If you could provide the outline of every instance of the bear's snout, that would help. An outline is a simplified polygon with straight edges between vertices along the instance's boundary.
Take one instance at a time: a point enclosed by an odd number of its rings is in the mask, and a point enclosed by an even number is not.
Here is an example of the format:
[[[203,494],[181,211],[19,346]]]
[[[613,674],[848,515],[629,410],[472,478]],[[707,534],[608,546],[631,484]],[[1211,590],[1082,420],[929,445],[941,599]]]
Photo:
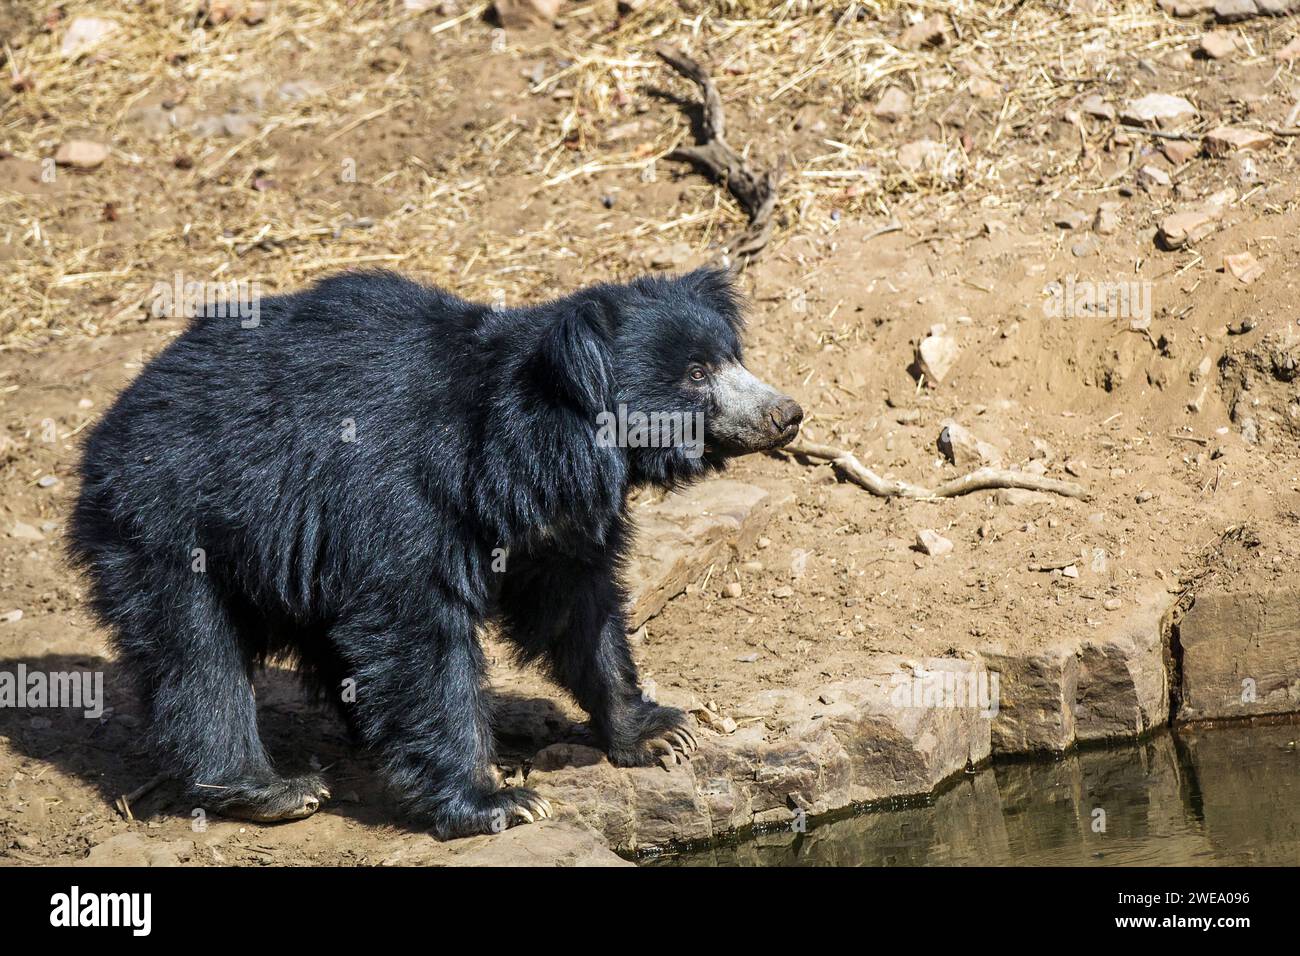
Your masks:
[[[788,396],[781,396],[779,400],[773,407],[769,414],[776,438],[776,447],[787,444],[796,436],[803,417],[803,410],[799,404]]]
[[[737,455],[766,450],[782,446],[794,439],[804,413],[798,403],[755,377],[742,364],[736,363],[719,370],[715,377],[714,387],[715,413],[705,421],[709,436],[726,454]]]

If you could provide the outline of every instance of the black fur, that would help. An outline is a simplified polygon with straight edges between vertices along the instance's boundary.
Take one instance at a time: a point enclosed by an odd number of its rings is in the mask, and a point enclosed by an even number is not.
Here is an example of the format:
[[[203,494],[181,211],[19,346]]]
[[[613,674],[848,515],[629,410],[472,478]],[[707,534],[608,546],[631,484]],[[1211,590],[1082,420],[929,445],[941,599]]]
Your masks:
[[[686,365],[741,360],[739,300],[725,274],[703,270],[685,276],[595,287],[535,308],[494,310],[383,272],[334,276],[305,291],[264,301],[257,328],[242,328],[238,318],[200,318],[141,373],[92,432],[85,447],[81,493],[71,525],[70,552],[90,576],[93,609],[113,634],[119,657],[139,680],[162,759],[207,807],[261,820],[306,814],[328,793],[316,777],[284,779],[273,769],[258,735],[251,669],[271,656],[292,655],[307,678],[338,701],[344,681],[355,680],[355,700],[341,707],[409,811],[444,836],[482,832],[537,815],[539,803],[527,790],[498,788],[478,628],[494,617],[525,659],[541,662],[591,715],[593,729],[617,765],[651,764],[686,718],[643,699],[627,641],[619,572],[630,541],[625,496],[636,485],[674,486],[700,477],[722,463],[715,451],[691,458],[681,448],[606,448],[593,440],[597,413],[618,407],[710,412],[708,394],[683,385]],[[195,549],[202,549],[206,569],[195,571]],[[492,567],[507,548],[503,574]]]

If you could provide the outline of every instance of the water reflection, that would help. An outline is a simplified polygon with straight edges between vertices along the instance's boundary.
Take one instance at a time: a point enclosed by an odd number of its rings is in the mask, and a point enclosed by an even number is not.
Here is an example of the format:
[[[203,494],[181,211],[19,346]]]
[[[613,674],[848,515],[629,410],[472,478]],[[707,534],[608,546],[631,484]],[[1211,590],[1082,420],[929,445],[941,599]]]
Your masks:
[[[903,809],[875,811],[820,826],[803,835],[784,833],[762,835],[746,843],[657,861],[669,865],[793,865],[797,866],[878,865],[1300,865],[1300,726],[1288,725],[1167,731],[1141,743],[1087,751],[1058,759],[1001,764],[968,776],[926,804]]]

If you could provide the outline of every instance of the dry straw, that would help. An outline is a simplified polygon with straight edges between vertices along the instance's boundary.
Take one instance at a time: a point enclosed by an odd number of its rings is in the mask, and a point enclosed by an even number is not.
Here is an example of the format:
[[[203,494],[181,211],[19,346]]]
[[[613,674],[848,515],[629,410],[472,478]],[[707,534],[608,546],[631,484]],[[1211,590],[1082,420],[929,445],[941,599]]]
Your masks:
[[[0,182],[0,348],[29,348],[70,333],[98,334],[147,320],[150,289],[180,269],[193,279],[257,281],[267,291],[285,290],[342,267],[393,266],[470,295],[514,301],[550,294],[569,277],[619,276],[644,268],[644,248],[685,242],[700,256],[745,225],[745,216],[725,190],[665,158],[692,135],[681,106],[682,86],[653,52],[662,43],[685,50],[707,66],[721,90],[733,142],[767,167],[784,165],[776,231],[764,255],[775,255],[793,231],[832,234],[850,217],[880,225],[925,206],[932,212],[1021,187],[1027,178],[1068,180],[1080,158],[1041,147],[1043,125],[1088,92],[1116,98],[1112,68],[1194,43],[1198,25],[1170,19],[1145,0],[1091,4],[996,2],[650,2],[632,15],[616,16],[613,2],[568,3],[558,29],[502,34],[485,19],[486,4],[461,4],[457,13],[408,12],[398,0],[270,0],[261,22],[204,22],[194,3],[142,0],[131,4],[67,2],[48,24],[20,9],[4,50],[7,81],[0,102],[0,152],[15,181]],[[900,167],[897,141],[870,113],[882,90],[893,83],[907,90],[939,147],[919,169]],[[65,141],[81,138],[111,145],[111,157],[93,173],[59,169],[54,183],[40,182],[41,167]],[[84,15],[106,17],[118,26],[98,47],[72,58],[59,49],[69,22]],[[493,105],[495,78],[528,76],[521,115],[506,101],[483,121],[461,122],[469,99]],[[643,179],[652,168],[660,180],[680,173],[688,204],[662,217]],[[905,49],[898,40],[906,26],[933,15],[942,19],[946,42],[939,48]],[[365,151],[364,203],[335,188],[342,159]],[[221,137],[196,133],[194,123],[217,122],[231,106],[256,114]],[[960,123],[974,111],[988,117],[989,130],[976,145],[962,140]],[[590,197],[615,183],[623,200],[608,214]],[[789,136],[794,117],[816,117],[812,132]],[[641,122],[632,138],[609,135],[632,118]],[[160,129],[156,117],[170,106],[180,121]]]

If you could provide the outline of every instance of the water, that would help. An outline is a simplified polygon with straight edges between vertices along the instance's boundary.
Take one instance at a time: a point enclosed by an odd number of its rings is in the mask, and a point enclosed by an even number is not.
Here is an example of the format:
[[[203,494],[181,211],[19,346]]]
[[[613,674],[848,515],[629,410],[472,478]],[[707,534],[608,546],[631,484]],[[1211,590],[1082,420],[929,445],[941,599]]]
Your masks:
[[[1257,727],[1235,726],[1163,732],[1141,743],[1085,750],[1062,758],[1007,762],[969,774],[935,796],[899,809],[872,810],[810,828],[804,835],[785,832],[761,835],[737,845],[645,861],[653,865],[876,866],[1017,865],[1114,866],[1118,865],[1300,865],[1300,725]]]

